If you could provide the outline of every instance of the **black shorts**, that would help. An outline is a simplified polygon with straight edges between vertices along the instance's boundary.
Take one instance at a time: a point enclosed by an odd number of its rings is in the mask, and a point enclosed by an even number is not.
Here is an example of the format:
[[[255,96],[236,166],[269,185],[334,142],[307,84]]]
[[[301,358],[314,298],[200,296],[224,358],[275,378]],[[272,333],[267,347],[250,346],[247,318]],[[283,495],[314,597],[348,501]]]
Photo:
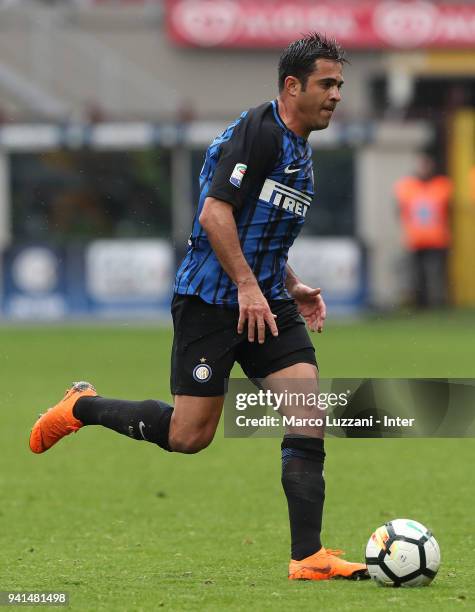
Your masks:
[[[248,378],[258,379],[297,363],[309,363],[317,366],[314,348],[306,328],[304,319],[299,314],[294,300],[277,300],[270,303],[271,311],[278,316],[276,320],[279,335],[275,338],[266,327],[266,338],[263,344],[248,341],[246,328],[242,334],[237,334],[237,326],[239,315],[238,309],[209,304],[195,296],[181,295],[175,294],[171,308],[174,326],[174,338],[172,351],[170,384],[172,394],[199,396],[215,396],[224,395],[226,390],[226,381],[235,362],[240,364]]]

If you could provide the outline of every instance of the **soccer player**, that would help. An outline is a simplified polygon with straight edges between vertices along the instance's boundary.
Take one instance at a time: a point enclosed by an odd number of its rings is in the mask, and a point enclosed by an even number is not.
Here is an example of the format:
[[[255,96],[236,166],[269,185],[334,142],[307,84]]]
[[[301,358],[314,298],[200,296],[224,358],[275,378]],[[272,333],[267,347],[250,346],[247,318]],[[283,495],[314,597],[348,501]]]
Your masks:
[[[201,194],[188,243],[189,248],[176,276],[172,306],[174,329],[171,380],[174,407],[158,400],[128,401],[99,397],[91,383],[76,382],[61,401],[38,419],[31,432],[30,449],[41,454],[66,435],[84,426],[101,425],[137,440],[146,440],[172,452],[195,453],[210,445],[223,409],[226,380],[236,360],[250,379],[259,379],[264,387],[313,384],[316,388],[318,372],[314,349],[304,323],[313,331],[322,331],[327,309],[319,290],[304,285],[287,264],[288,251],[303,224],[314,195],[311,149],[306,139],[313,130],[325,130],[341,97],[342,71],[345,58],[340,46],[315,32],[287,46],[279,61],[279,97],[241,114],[208,148],[200,177]],[[291,537],[290,579],[321,580],[336,578],[358,579],[369,578],[365,564],[342,561],[338,551],[323,548],[320,537],[325,490],[323,473],[324,453],[323,432],[316,427],[287,430],[282,443],[282,484],[288,503]]]

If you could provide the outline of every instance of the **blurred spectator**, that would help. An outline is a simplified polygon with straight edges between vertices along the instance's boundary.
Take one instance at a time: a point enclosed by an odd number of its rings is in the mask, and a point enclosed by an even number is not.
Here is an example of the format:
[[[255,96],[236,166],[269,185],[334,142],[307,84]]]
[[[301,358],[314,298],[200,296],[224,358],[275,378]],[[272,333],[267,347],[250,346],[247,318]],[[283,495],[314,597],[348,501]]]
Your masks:
[[[85,104],[84,112],[86,121],[87,121],[91,124],[95,124],[100,123],[106,121],[106,115],[103,109],[99,103],[92,101],[90,101]]]
[[[417,307],[441,307],[447,304],[447,273],[446,269],[447,253],[450,243],[449,204],[453,188],[451,181],[447,176],[436,174],[436,164],[433,157],[422,152],[418,157],[413,175],[402,178],[395,184],[395,192],[399,207],[405,245],[411,255],[413,280],[414,299]]]

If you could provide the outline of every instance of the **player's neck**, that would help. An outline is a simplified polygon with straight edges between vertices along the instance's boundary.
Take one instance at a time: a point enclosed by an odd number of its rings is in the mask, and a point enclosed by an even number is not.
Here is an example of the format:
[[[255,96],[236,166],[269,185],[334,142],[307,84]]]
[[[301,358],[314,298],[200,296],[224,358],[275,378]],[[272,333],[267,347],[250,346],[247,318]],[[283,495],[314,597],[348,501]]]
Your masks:
[[[296,113],[292,111],[282,98],[279,96],[277,99],[279,116],[287,128],[288,129],[296,134],[301,137],[308,139],[311,130],[306,127],[296,114]]]

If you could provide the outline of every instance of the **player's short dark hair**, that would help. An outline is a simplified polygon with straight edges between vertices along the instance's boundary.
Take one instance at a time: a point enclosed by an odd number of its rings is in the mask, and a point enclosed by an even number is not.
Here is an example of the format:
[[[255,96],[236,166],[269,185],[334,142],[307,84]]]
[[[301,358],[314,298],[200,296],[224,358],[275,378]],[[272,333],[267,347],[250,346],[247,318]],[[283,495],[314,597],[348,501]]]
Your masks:
[[[283,90],[286,77],[293,76],[297,78],[302,85],[302,89],[305,90],[307,81],[309,76],[315,69],[315,61],[320,58],[333,60],[342,63],[347,62],[344,50],[336,41],[316,32],[311,32],[304,37],[291,43],[283,52],[280,58],[278,67],[279,77],[278,83],[279,87],[279,92]]]

